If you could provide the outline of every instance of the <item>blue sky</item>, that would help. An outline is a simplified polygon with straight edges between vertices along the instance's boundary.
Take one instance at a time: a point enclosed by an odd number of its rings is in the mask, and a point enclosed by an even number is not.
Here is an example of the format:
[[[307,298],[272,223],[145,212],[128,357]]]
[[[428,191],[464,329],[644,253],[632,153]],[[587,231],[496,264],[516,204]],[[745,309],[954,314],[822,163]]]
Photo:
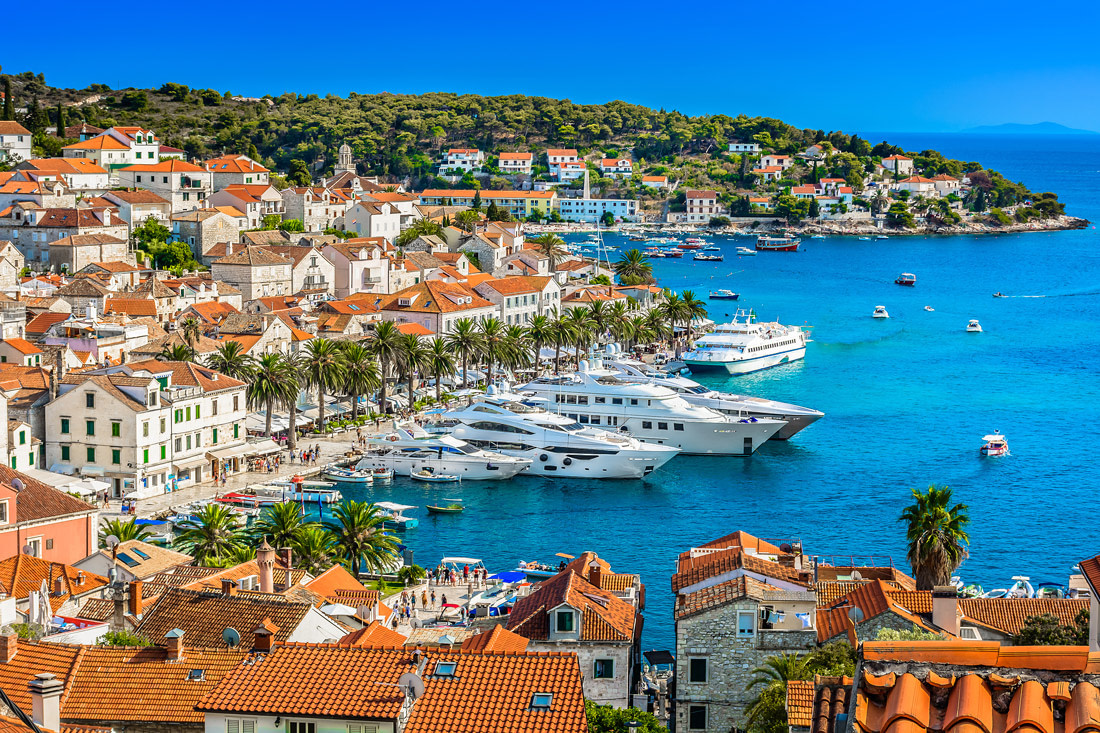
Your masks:
[[[4,72],[42,71],[50,84],[82,88],[91,83],[143,87],[171,81],[252,96],[289,92],[326,94],[449,91],[489,94],[524,93],[595,103],[617,99],[694,114],[723,113],[773,116],[803,128],[888,131],[953,131],[981,124],[1055,122],[1075,127],[1100,130],[1100,58],[1096,52],[1097,3],[986,1],[926,5],[879,2],[784,2],[780,3],[613,1],[576,4],[501,2],[336,3],[318,5],[291,0],[222,4],[187,13],[180,4],[156,1],[118,11],[94,31],[74,30],[51,44],[21,43],[17,32],[0,52]],[[57,0],[48,4],[50,16],[77,18],[89,11],[86,4]]]

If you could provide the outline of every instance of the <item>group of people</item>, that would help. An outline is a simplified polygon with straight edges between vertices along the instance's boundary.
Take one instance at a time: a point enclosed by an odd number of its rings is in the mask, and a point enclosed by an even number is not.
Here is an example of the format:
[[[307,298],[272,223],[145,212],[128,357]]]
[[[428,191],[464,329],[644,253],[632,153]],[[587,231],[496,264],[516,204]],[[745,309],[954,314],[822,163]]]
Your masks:
[[[316,444],[311,448],[295,451],[290,454],[292,463],[296,460],[301,464],[307,466],[316,465],[320,456],[320,445]]]
[[[476,566],[472,568],[467,563],[460,571],[456,568],[449,568],[441,563],[433,570],[429,570],[427,574],[428,586],[456,585],[460,582],[464,584],[473,583],[477,588],[487,585],[488,575],[487,569],[482,566]]]

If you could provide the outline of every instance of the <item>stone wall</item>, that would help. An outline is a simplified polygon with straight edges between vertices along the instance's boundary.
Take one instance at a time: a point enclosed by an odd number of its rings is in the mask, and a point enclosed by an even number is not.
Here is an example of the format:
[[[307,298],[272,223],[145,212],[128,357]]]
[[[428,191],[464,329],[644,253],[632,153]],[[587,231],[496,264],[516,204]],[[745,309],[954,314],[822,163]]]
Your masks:
[[[630,682],[632,674],[631,662],[631,644],[610,642],[602,643],[585,642],[564,644],[560,643],[530,641],[526,651],[551,651],[558,652],[569,651],[577,654],[582,676],[583,693],[585,698],[602,705],[611,705],[617,708],[629,707]],[[614,677],[610,679],[593,679],[595,659],[614,659]]]

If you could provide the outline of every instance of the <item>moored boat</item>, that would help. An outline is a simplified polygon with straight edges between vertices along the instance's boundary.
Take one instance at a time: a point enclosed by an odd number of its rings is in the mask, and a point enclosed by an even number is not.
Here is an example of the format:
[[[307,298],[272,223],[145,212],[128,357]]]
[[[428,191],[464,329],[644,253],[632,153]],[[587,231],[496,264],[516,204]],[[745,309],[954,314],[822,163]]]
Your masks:
[[[916,276],[911,273],[901,273],[895,280],[895,284],[905,286],[915,286],[916,282]]]
[[[977,319],[971,319],[968,323],[966,328],[966,332],[971,333],[979,333],[983,332],[982,327]]]
[[[756,251],[751,248],[738,246],[736,249],[736,254],[740,256],[756,256]]]
[[[426,505],[426,508],[429,513],[438,514],[453,514],[463,512],[465,507],[459,502],[452,502],[451,504],[445,505]]]
[[[403,505],[391,502],[374,502],[375,506],[383,511],[383,527],[389,529],[393,529],[397,531],[401,531],[418,526],[418,519],[404,515],[405,511],[416,508],[414,505]]]
[[[328,465],[322,471],[322,475],[331,480],[345,483],[366,484],[373,483],[374,478],[372,472],[368,470],[357,470],[345,468],[333,465]]]
[[[437,473],[430,467],[425,467],[418,471],[414,471],[410,473],[410,477],[416,480],[429,483],[450,483],[460,481],[459,476],[453,474]]]
[[[711,332],[697,339],[693,348],[682,355],[683,362],[694,369],[723,368],[730,374],[743,374],[799,360],[806,355],[807,333],[797,326],[782,325],[777,322],[758,323],[754,311],[739,310],[730,323],[720,324]]]
[[[720,289],[709,292],[709,299],[714,300],[736,300],[739,298],[739,294],[727,289]]]
[[[983,436],[983,444],[980,449],[980,455],[987,457],[1001,457],[1010,455],[1009,448],[1005,436],[996,431],[994,434]]]
[[[789,252],[798,251],[800,244],[800,238],[786,236],[782,237],[776,237],[760,236],[756,241],[755,249],[758,251],[778,251]]]
[[[393,468],[376,467],[370,470],[374,478],[375,482],[387,482],[392,481],[395,473]]]
[[[724,261],[724,255],[715,255],[695,254],[692,259],[696,261],[711,261],[720,262]]]
[[[889,314],[885,306],[881,305],[877,305],[874,309],[872,317],[878,319],[885,319],[890,318]]]

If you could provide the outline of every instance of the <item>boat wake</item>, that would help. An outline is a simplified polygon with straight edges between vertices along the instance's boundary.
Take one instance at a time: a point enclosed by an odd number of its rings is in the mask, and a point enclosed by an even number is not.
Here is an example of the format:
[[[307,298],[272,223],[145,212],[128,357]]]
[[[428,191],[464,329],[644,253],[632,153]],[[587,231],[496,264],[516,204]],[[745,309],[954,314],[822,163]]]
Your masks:
[[[904,334],[907,330],[902,328],[895,331],[868,338],[849,341],[838,340],[822,341],[815,338],[814,343],[820,348],[827,348],[831,347],[840,348],[849,348],[878,343],[896,338]]]

